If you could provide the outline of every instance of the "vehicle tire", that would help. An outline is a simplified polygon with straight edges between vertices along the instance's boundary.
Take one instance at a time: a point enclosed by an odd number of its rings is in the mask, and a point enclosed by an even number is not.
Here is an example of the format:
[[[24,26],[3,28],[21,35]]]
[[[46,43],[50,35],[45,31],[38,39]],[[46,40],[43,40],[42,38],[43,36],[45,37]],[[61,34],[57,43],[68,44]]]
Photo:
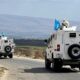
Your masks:
[[[68,49],[68,55],[73,59],[79,59],[80,57],[80,45],[76,44],[71,45]]]
[[[54,59],[52,63],[52,69],[55,71],[57,71],[61,69],[62,67],[62,63],[58,60]]]
[[[80,63],[78,66],[80,72]]]
[[[7,55],[4,55],[4,58],[7,58]]]
[[[74,65],[70,65],[71,68],[75,68],[75,66]]]
[[[79,72],[80,70],[80,65],[79,67]]]
[[[9,54],[9,56],[8,54],[9,58],[13,58],[13,54]]]
[[[6,46],[4,49],[6,53],[10,53],[12,49],[11,46]]]
[[[3,55],[0,55],[0,59],[2,56]]]
[[[46,57],[45,55],[45,67],[46,69],[50,69],[51,63]]]

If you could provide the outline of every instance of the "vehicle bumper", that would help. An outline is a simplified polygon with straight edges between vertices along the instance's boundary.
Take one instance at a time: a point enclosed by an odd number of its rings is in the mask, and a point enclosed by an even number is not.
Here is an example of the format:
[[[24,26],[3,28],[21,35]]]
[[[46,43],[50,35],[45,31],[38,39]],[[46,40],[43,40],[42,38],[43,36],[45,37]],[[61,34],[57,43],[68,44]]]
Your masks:
[[[80,64],[80,60],[74,60],[76,59],[72,60],[69,60],[59,59],[55,59],[53,60],[58,60],[60,62],[64,65],[76,65]]]
[[[0,52],[0,56],[4,56],[5,55],[7,56],[13,53],[9,52],[11,53],[6,53]]]

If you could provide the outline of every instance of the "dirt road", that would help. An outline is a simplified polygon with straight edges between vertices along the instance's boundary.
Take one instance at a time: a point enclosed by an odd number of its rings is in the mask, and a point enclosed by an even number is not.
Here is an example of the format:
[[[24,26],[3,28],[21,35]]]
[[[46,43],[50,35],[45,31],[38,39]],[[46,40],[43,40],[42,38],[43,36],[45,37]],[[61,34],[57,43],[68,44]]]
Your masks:
[[[4,74],[4,77],[0,80],[80,80],[80,72],[77,70],[70,70],[72,69],[68,67],[62,68],[59,72],[55,72],[51,70],[53,69],[47,70],[44,68],[44,61],[42,60],[43,61],[37,60],[23,58],[19,58],[15,57],[12,59],[0,59],[0,63],[3,67],[7,68],[6,74]]]

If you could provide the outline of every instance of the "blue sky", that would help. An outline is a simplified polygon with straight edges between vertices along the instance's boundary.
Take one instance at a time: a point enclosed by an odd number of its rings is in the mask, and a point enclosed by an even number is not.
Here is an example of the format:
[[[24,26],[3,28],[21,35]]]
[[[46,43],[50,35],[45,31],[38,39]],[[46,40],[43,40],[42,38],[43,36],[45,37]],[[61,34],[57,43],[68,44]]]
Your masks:
[[[52,18],[52,19],[56,18],[61,19],[65,19],[77,21],[80,21],[80,0],[0,0],[0,14],[16,15],[23,16],[37,17],[46,18]]]

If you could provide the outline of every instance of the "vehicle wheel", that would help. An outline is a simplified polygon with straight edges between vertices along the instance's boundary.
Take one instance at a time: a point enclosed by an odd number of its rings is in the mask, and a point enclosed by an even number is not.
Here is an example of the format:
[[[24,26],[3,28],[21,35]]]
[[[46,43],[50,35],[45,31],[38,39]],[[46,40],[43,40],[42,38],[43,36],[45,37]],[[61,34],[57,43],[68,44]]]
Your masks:
[[[3,55],[0,55],[0,59],[2,56]]]
[[[58,60],[53,60],[52,65],[52,69],[55,71],[57,71],[61,69],[62,67],[62,63]]]
[[[13,58],[13,54],[7,55],[9,56],[9,58]]]
[[[80,72],[80,63],[78,66]]]
[[[80,68],[79,66],[79,70],[80,72]]]
[[[70,65],[70,66],[73,70],[75,67],[74,65]]]
[[[7,55],[4,55],[4,58],[7,58]]]
[[[4,49],[6,53],[10,53],[12,49],[10,46],[6,46]]]
[[[45,55],[45,67],[46,69],[50,69],[51,63],[46,57]]]
[[[68,50],[68,55],[73,59],[79,59],[80,57],[80,45],[76,44],[74,44],[70,46]]]

